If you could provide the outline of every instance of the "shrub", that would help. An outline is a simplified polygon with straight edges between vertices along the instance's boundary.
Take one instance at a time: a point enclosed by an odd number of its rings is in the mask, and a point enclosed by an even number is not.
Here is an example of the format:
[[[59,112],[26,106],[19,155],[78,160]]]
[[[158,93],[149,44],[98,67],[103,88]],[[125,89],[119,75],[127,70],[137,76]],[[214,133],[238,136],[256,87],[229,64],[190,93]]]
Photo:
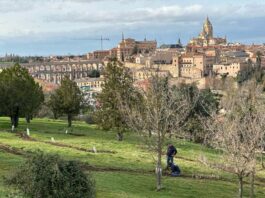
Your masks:
[[[7,184],[14,186],[28,197],[37,198],[91,198],[95,197],[95,189],[94,180],[92,179],[90,174],[86,175],[81,169],[78,163],[74,161],[65,161],[60,158],[56,155],[48,155],[41,152],[35,154],[25,162],[15,174],[11,178],[7,179]]]

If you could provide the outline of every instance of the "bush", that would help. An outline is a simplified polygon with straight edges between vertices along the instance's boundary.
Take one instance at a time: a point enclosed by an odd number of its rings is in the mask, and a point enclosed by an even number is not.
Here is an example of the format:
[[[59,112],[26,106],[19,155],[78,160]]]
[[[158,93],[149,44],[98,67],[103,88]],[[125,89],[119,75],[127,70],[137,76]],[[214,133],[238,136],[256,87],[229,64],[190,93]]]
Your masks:
[[[11,178],[7,179],[7,184],[14,186],[28,197],[37,198],[91,198],[95,197],[95,188],[94,181],[91,177],[91,175],[86,175],[81,169],[78,163],[74,161],[65,161],[61,159],[56,155],[50,155],[44,154],[40,152],[40,153],[35,154],[25,162],[15,174]]]

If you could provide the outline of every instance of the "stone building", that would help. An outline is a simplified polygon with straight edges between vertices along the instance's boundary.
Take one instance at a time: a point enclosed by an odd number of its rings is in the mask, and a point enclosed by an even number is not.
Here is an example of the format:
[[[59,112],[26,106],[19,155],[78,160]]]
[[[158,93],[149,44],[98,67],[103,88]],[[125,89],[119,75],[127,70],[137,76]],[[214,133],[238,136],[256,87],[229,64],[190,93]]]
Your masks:
[[[224,75],[232,77],[237,77],[237,74],[242,71],[246,70],[248,68],[248,64],[245,62],[236,62],[232,63],[228,63],[218,64],[213,65],[213,71],[216,75],[220,77]]]
[[[170,75],[170,72],[168,71],[152,68],[140,68],[142,69],[138,69],[133,71],[132,70],[133,76],[134,81],[142,80],[146,80],[154,76],[165,77]]]
[[[144,41],[137,41],[134,39],[129,38],[125,39],[124,40],[124,36],[122,36],[122,40],[118,45],[116,51],[117,49],[117,56],[116,56],[118,60],[123,61],[127,59],[129,57],[135,52],[133,51],[141,52],[139,53],[153,52],[156,50],[157,46],[157,42],[155,41],[149,41],[145,39]]]
[[[226,38],[222,38],[214,37],[214,30],[212,24],[209,19],[208,17],[207,17],[203,25],[203,29],[202,31],[197,38],[192,38],[194,39],[190,40],[189,45],[198,46],[208,46],[221,45],[225,45],[227,44],[227,40]]]
[[[201,78],[204,76],[209,74],[211,69],[211,66],[215,60],[216,59],[212,59],[212,57],[208,57],[204,54],[196,53],[198,54],[189,53],[187,54],[173,57],[173,60],[172,65],[175,66],[177,77],[192,78]]]
[[[110,56],[111,55],[111,51],[109,50],[98,50],[91,53],[88,53],[87,55],[87,59],[90,60],[96,60],[94,59],[99,60],[104,60],[105,58]]]

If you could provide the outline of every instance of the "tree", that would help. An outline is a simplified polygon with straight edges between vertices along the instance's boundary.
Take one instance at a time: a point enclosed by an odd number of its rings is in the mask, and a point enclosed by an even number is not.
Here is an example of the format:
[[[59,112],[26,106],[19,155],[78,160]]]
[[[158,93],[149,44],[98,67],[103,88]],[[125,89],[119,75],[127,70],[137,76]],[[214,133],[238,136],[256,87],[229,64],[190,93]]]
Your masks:
[[[95,184],[93,179],[90,174],[84,173],[81,168],[78,162],[72,161],[66,161],[62,160],[59,156],[55,155],[49,155],[41,153],[37,153],[27,159],[27,161],[21,165],[17,172],[11,177],[6,180],[6,184],[16,187],[23,193],[28,197],[37,198],[35,197],[50,198],[54,197],[63,198],[85,198],[83,197],[91,198],[95,198]]]
[[[88,76],[91,78],[99,78],[100,76],[100,72],[99,71],[94,69],[94,70],[91,71]]]
[[[179,92],[185,94],[186,92],[190,106],[194,106],[193,107],[186,119],[183,123],[183,129],[184,131],[189,133],[190,135],[190,139],[191,141],[195,141],[197,143],[206,143],[207,134],[205,134],[206,132],[203,128],[203,124],[201,120],[210,116],[213,111],[215,112],[217,111],[219,102],[218,101],[218,97],[214,94],[212,93],[210,89],[200,90],[193,84],[190,85],[182,84],[178,89]]]
[[[96,110],[95,115],[95,120],[97,124],[105,130],[113,129],[117,131],[118,140],[121,141],[123,140],[123,135],[127,128],[127,125],[121,111],[119,104],[119,100],[118,96],[122,96],[122,99],[131,95],[131,90],[133,90],[133,80],[127,69],[120,63],[117,60],[113,59],[107,66],[105,69],[105,81],[103,86],[102,91],[97,97],[99,105]]]
[[[27,123],[30,123],[30,121],[34,115],[36,115],[44,101],[44,95],[42,89],[43,88],[38,85],[40,84],[35,83],[33,78],[29,78],[27,81],[27,86],[26,84],[27,89],[29,89],[27,94],[32,97],[27,97],[27,99],[25,102],[26,105],[23,107],[24,113]]]
[[[133,55],[137,55],[139,50],[137,45],[136,44],[133,48],[131,55],[132,56]]]
[[[20,116],[25,116],[28,122],[34,115],[38,110],[44,100],[44,96],[41,88],[28,73],[27,69],[23,68],[18,64],[15,64],[13,67],[5,69],[0,73],[0,114],[10,117],[12,126],[17,127]]]
[[[144,138],[148,144],[150,148],[154,150],[156,154],[156,164],[157,190],[161,190],[162,186],[162,159],[163,147],[165,143],[166,135],[169,132],[175,132],[179,130],[180,123],[185,120],[191,109],[190,103],[188,103],[186,93],[181,94],[169,85],[168,78],[161,78],[157,76],[153,76],[149,81],[149,85],[147,90],[134,91],[134,97],[130,97],[135,101],[131,103],[130,99],[120,101],[120,107],[123,111],[124,116],[128,125],[132,130],[140,133]],[[151,131],[154,135],[150,138],[148,134]]]
[[[256,82],[242,86],[239,90],[233,90],[227,94],[227,97],[222,101],[222,105],[227,111],[225,115],[220,117],[220,115],[215,115],[208,121],[212,123],[207,126],[212,128],[213,133],[212,145],[223,151],[223,157],[225,164],[221,167],[237,175],[239,184],[239,197],[243,197],[243,181],[244,177],[251,176],[251,197],[254,197],[254,182],[256,167],[257,150],[260,150],[262,143],[262,139],[264,136],[265,121],[264,110],[264,104],[260,103],[260,89],[256,87]]]
[[[69,76],[65,76],[62,80],[61,82],[61,86],[52,94],[50,99],[49,104],[56,118],[59,115],[66,114],[67,116],[68,123],[68,127],[72,127],[72,122],[73,116],[77,115],[80,111],[82,107],[83,101],[83,95],[81,91],[77,85],[74,81],[70,80]]]

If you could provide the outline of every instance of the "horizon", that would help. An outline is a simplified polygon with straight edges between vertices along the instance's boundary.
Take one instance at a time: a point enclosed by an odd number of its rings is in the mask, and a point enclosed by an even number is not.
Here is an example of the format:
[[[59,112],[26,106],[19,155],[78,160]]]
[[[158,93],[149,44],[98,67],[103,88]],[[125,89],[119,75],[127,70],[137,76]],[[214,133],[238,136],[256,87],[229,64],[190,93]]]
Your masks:
[[[48,0],[44,2],[41,0],[29,0],[26,2],[22,0],[0,0],[1,19],[0,23],[2,27],[0,31],[0,55],[10,54],[14,54],[22,56],[30,56],[69,55],[82,55],[92,51],[101,49],[100,36],[111,39],[103,42],[103,49],[110,49],[116,46],[120,42],[123,31],[125,38],[133,38],[137,40],[144,40],[145,36],[149,40],[157,40],[159,46],[162,44],[175,44],[180,37],[182,43],[185,44],[192,38],[197,36],[201,31],[203,23],[208,14],[214,28],[214,34],[217,38],[226,36],[229,42],[239,42],[245,44],[263,44],[265,41],[265,37],[261,27],[265,26],[265,15],[262,11],[265,7],[265,3],[260,0],[254,0],[250,3],[246,0],[236,0],[232,2],[225,0],[221,2],[214,0],[199,0],[201,1],[189,0],[183,2],[171,0],[164,2],[161,0],[145,0],[141,1],[137,0],[132,1],[126,0]]]

